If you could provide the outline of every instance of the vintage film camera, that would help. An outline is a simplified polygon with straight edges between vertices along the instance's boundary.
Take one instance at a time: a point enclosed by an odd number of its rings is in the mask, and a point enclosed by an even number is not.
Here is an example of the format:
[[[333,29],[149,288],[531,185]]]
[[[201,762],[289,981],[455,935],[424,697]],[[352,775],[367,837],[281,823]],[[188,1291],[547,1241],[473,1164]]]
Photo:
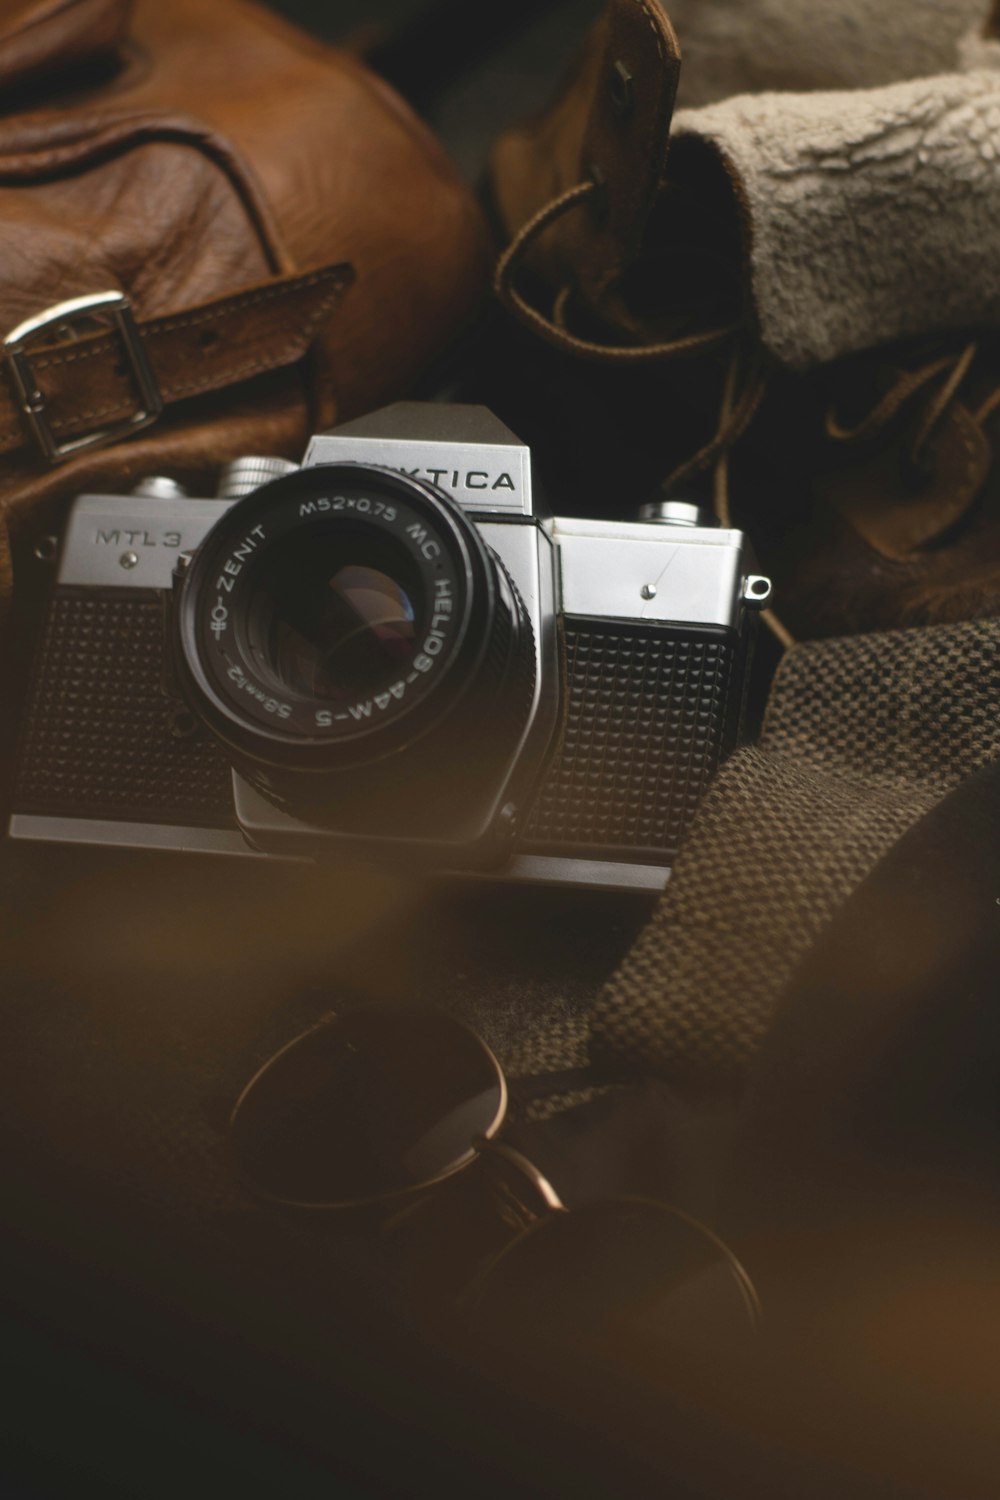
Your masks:
[[[750,643],[770,583],[754,574],[743,533],[703,524],[695,507],[667,502],[635,522],[550,518],[532,504],[529,451],[485,408],[403,402],[312,439],[301,468],[276,459],[239,459],[224,471],[218,499],[192,499],[169,479],[147,479],[132,495],[79,497],[69,515],[22,734],[11,835],[22,838],[232,853],[319,857],[343,851],[547,882],[658,890],[712,772],[739,737]]]

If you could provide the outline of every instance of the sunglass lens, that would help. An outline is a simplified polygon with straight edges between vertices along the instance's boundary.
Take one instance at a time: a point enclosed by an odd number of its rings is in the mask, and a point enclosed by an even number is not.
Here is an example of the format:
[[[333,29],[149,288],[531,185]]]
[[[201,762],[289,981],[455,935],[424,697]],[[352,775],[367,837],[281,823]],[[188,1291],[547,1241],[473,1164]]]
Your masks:
[[[469,1310],[480,1329],[546,1359],[573,1353],[613,1359],[643,1368],[660,1366],[694,1351],[743,1343],[757,1328],[759,1314],[755,1293],[739,1262],[708,1229],[663,1203],[625,1198],[598,1202],[546,1217],[514,1241],[482,1275]]]
[[[253,1189],[279,1202],[310,1207],[349,1206],[404,1193],[448,1175],[475,1157],[474,1139],[497,1131],[507,1099],[502,1075],[489,1049],[464,1024],[436,1012],[365,1007],[346,1013],[300,1036],[269,1061],[245,1089],[231,1118],[231,1138],[242,1176]]]

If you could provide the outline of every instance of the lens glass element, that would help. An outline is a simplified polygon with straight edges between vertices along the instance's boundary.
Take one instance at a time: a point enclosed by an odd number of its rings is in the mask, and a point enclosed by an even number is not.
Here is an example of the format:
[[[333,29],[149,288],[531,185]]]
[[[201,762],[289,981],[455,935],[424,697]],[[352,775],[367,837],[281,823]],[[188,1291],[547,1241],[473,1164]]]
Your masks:
[[[506,1088],[495,1057],[470,1029],[445,1014],[416,1010],[363,1007],[327,1021],[294,1040],[266,1064],[245,1089],[231,1118],[231,1138],[242,1174],[250,1186],[271,1199],[307,1207],[349,1206],[401,1194],[443,1178],[475,1158],[474,1140],[495,1134],[505,1113]]]
[[[655,1369],[688,1368],[694,1354],[730,1346],[756,1332],[761,1317],[754,1287],[730,1249],[707,1228],[667,1204],[643,1199],[624,1198],[591,1202],[541,1220],[504,1249],[481,1276],[469,1306],[476,1327],[503,1342],[515,1341],[520,1352],[541,1358],[596,1357],[623,1361],[646,1374]]]
[[[176,611],[182,673],[195,710],[232,753],[242,775],[273,800],[298,806],[303,783],[279,787],[277,779],[304,771],[335,774],[414,750],[440,764],[442,744],[429,748],[440,724],[442,737],[462,718],[477,720],[476,703],[494,712],[493,727],[513,717],[496,698],[500,687],[522,707],[530,700],[520,679],[534,668],[533,640],[502,569],[465,512],[427,484],[393,470],[336,463],[295,471],[245,496],[220,516],[184,571]],[[317,804],[307,816],[325,818],[330,802],[315,778],[308,797]]]
[[[417,571],[405,550],[388,537],[348,523],[324,534],[293,533],[274,549],[253,581],[247,616],[247,645],[252,658],[278,689],[337,704],[350,702],[395,677],[409,664],[417,648],[417,614],[423,591]]]

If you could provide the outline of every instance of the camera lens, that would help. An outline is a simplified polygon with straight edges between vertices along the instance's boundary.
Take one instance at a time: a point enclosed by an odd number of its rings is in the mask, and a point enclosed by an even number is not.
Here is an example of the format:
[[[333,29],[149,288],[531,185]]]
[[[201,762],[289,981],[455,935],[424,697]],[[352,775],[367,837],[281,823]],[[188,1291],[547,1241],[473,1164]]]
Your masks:
[[[279,691],[287,690],[338,705],[348,704],[409,668],[418,648],[418,613],[423,614],[423,591],[419,574],[404,550],[389,539],[348,524],[316,538],[294,533],[275,549],[266,569],[258,570],[247,611],[247,642],[254,659]]]
[[[270,799],[313,815],[329,796],[313,776],[294,782],[294,773],[363,767],[403,754],[414,781],[397,779],[400,796],[420,796],[420,766],[486,760],[519,735],[530,711],[535,667],[533,634],[523,606],[505,570],[464,512],[431,485],[391,470],[344,463],[296,471],[261,487],[234,505],[209,533],[184,575],[175,615],[181,668],[191,706],[228,747],[235,765]]]

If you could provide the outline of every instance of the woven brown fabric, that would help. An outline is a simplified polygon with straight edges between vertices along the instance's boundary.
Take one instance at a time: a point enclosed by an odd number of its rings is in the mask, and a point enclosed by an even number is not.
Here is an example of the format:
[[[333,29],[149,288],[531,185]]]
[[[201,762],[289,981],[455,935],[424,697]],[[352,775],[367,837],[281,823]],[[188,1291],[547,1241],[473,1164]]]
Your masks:
[[[783,988],[801,957],[850,893],[904,832],[961,779],[1000,755],[1000,623],[988,621],[838,639],[799,646],[788,653],[777,676],[762,738],[729,759],[703,803],[656,915],[598,1000],[591,1016],[591,1060],[606,1066],[610,1060],[682,1081],[730,1083],[741,1078],[768,1028]]]

